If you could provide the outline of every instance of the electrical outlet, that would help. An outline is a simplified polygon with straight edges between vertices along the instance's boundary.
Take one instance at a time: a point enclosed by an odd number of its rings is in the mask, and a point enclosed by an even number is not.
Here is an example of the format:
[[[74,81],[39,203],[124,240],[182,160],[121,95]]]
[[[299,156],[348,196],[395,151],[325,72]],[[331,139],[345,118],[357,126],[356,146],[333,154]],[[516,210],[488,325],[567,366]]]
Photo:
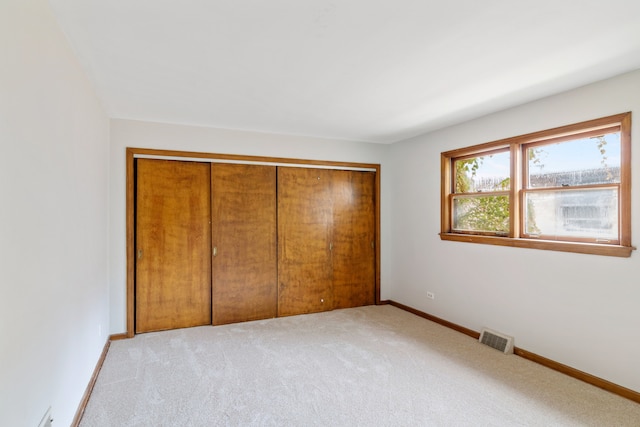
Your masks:
[[[435,294],[432,292],[428,291],[427,294],[427,298],[431,299],[435,299]]]
[[[53,418],[52,417],[52,411],[51,407],[49,407],[46,412],[44,416],[38,425],[38,427],[52,427]]]

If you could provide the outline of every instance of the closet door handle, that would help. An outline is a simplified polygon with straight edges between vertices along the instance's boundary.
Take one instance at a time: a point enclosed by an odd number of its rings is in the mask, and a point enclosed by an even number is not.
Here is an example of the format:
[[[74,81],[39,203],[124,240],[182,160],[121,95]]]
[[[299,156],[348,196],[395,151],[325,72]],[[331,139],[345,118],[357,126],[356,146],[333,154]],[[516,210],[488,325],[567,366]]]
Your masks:
[[[137,257],[140,261],[141,258],[142,260],[143,252],[140,248],[138,251]]]
[[[214,257],[217,256],[217,248],[215,245],[213,248],[213,255]]]

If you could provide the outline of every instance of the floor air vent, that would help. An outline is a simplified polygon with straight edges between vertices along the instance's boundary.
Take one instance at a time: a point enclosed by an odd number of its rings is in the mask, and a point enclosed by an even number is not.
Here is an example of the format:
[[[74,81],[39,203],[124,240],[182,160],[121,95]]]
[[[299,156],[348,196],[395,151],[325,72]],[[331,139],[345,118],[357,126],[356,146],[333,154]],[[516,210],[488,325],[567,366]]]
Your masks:
[[[513,337],[508,336],[492,330],[491,329],[483,328],[479,340],[481,343],[489,346],[493,348],[501,351],[506,354],[513,353]]]

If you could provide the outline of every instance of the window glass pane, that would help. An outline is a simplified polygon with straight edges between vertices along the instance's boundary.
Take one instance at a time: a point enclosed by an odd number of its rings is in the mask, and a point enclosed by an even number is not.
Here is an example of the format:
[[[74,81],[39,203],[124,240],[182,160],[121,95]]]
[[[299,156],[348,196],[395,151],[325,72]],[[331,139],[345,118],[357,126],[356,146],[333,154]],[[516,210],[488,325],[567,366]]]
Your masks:
[[[453,198],[453,229],[460,231],[469,231],[490,232],[507,233],[509,230],[509,196],[457,196]]]
[[[584,138],[557,143],[532,147],[526,150],[526,156],[528,160],[529,188],[541,188],[616,183],[620,183],[620,132],[600,136]]]
[[[510,155],[509,151],[505,151],[489,155],[480,156],[461,160],[456,160],[454,165],[456,174],[455,193],[461,193],[487,191],[504,191],[509,189],[510,165]]]
[[[525,194],[525,232],[529,234],[536,234],[569,238],[590,238],[608,240],[618,240],[618,188],[608,189],[574,190],[533,192]]]

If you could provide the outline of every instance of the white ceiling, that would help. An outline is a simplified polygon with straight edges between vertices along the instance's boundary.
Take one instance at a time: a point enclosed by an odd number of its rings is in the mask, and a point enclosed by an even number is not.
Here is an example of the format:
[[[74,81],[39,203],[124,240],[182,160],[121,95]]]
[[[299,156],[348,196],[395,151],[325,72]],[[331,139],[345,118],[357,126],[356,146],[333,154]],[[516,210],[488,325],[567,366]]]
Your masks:
[[[386,143],[393,142],[639,68],[640,64],[640,1],[636,0],[295,0],[49,0],[56,16],[111,117]]]

